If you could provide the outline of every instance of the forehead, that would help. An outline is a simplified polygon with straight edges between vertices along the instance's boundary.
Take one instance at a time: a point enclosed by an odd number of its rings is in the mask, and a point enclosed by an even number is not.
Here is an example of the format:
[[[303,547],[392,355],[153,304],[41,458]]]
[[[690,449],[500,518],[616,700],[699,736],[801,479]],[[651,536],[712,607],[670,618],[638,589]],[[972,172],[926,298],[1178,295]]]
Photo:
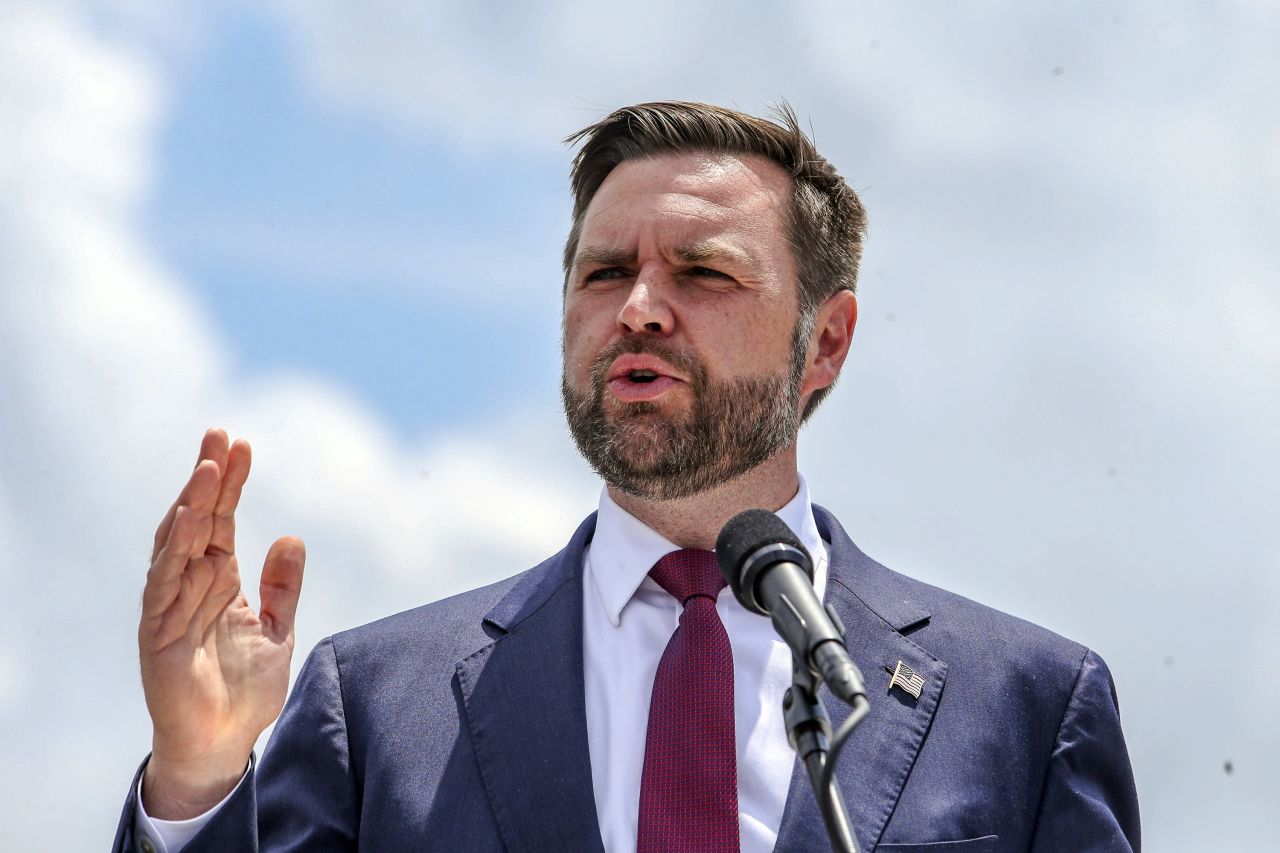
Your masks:
[[[716,235],[775,249],[786,244],[785,217],[791,198],[791,177],[779,166],[760,156],[705,153],[690,153],[624,161],[613,169],[594,196],[583,219],[582,244],[608,244],[621,249],[634,248],[637,242],[651,238],[663,244],[679,244]]]

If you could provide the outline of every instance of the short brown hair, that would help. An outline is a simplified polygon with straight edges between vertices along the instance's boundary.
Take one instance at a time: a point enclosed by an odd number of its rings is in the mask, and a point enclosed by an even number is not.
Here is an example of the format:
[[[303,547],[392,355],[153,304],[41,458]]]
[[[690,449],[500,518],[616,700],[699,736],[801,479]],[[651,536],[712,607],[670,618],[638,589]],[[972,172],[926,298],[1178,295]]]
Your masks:
[[[816,310],[828,297],[841,290],[855,291],[867,217],[860,199],[802,130],[793,110],[784,102],[775,108],[776,121],[713,105],[688,102],[654,102],[619,108],[599,121],[567,137],[566,144],[582,144],[571,166],[571,190],[574,198],[573,223],[564,248],[563,265],[567,281],[578,246],[584,217],[591,200],[612,170],[624,161],[692,152],[704,152],[759,156],[774,162],[793,178],[792,207],[787,213],[788,237],[796,259],[800,326],[807,326]],[[808,418],[830,387],[814,392],[803,415]]]

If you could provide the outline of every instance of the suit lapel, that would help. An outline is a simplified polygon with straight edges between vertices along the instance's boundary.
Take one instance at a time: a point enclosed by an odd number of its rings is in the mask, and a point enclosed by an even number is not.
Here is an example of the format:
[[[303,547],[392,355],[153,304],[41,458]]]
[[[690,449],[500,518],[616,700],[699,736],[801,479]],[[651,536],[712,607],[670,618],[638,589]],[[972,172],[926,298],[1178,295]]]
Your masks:
[[[584,521],[565,550],[524,575],[484,619],[496,639],[456,664],[463,709],[482,778],[504,843],[510,851],[604,851],[595,810],[586,727],[582,638],[582,555],[594,529],[595,515]],[[837,773],[859,845],[870,851],[881,838],[929,729],[943,690],[947,666],[899,632],[930,617],[900,593],[894,575],[859,551],[832,516],[816,505],[813,511],[821,533],[831,546],[826,601],[833,605],[847,628],[849,650],[865,676],[872,709],[842,753]],[[821,816],[802,765],[795,764],[775,851],[810,851],[828,848]],[[897,688],[889,692],[890,672],[900,660],[925,679],[918,701]],[[822,697],[836,728],[847,718],[848,709],[823,688]]]
[[[929,729],[943,689],[947,666],[898,632],[929,618],[929,614],[899,594],[894,575],[859,551],[832,516],[815,505],[815,516],[821,533],[831,546],[826,601],[834,606],[845,625],[850,653],[863,671],[871,705],[869,713],[845,747],[836,770],[855,834],[862,849],[873,850],[885,829]],[[809,851],[828,848],[822,817],[802,764],[796,762],[777,843],[776,851]],[[919,700],[896,687],[889,691],[891,672],[900,660],[925,680]],[[820,692],[836,729],[848,717],[848,708],[823,687]]]
[[[582,634],[582,556],[596,522],[593,514],[582,524],[564,551],[524,575],[484,619],[497,639],[458,662],[456,670],[467,724],[482,778],[505,846],[512,851],[603,851],[594,800],[585,716]]]

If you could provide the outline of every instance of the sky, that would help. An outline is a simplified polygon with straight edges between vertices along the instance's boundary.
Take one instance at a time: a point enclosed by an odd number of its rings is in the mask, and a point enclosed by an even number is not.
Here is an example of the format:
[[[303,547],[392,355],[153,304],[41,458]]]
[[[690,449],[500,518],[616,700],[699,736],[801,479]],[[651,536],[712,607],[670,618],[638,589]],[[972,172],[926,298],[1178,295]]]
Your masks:
[[[595,503],[600,485],[568,441],[559,404],[560,249],[569,219],[567,135],[613,108],[645,99],[700,99],[756,112],[785,97],[870,210],[858,332],[839,387],[801,436],[801,465],[816,501],[834,511],[860,547],[892,568],[1034,621],[1098,650],[1114,671],[1150,850],[1253,849],[1280,833],[1280,694],[1273,615],[1280,596],[1280,209],[1280,12],[1258,3],[897,4],[798,2],[786,6],[659,2],[624,10],[596,3],[217,2],[204,4],[0,0],[0,588],[0,800],[14,849],[96,849],[107,843],[150,731],[137,674],[135,632],[152,531],[188,473],[204,428],[216,424],[254,443],[255,466],[239,515],[242,571],[251,581],[269,542],[286,532],[305,539],[309,555],[295,664],[322,636],[523,570],[559,548]]]

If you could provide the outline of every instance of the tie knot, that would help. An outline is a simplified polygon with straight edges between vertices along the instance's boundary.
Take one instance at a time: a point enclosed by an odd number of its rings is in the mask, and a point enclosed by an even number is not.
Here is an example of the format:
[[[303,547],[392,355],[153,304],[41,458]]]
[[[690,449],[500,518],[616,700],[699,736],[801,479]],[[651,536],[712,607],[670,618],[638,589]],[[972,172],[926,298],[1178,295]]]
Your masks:
[[[655,582],[684,605],[693,597],[701,595],[714,600],[727,583],[720,570],[714,552],[706,549],[683,549],[668,554],[661,558],[649,573]]]

